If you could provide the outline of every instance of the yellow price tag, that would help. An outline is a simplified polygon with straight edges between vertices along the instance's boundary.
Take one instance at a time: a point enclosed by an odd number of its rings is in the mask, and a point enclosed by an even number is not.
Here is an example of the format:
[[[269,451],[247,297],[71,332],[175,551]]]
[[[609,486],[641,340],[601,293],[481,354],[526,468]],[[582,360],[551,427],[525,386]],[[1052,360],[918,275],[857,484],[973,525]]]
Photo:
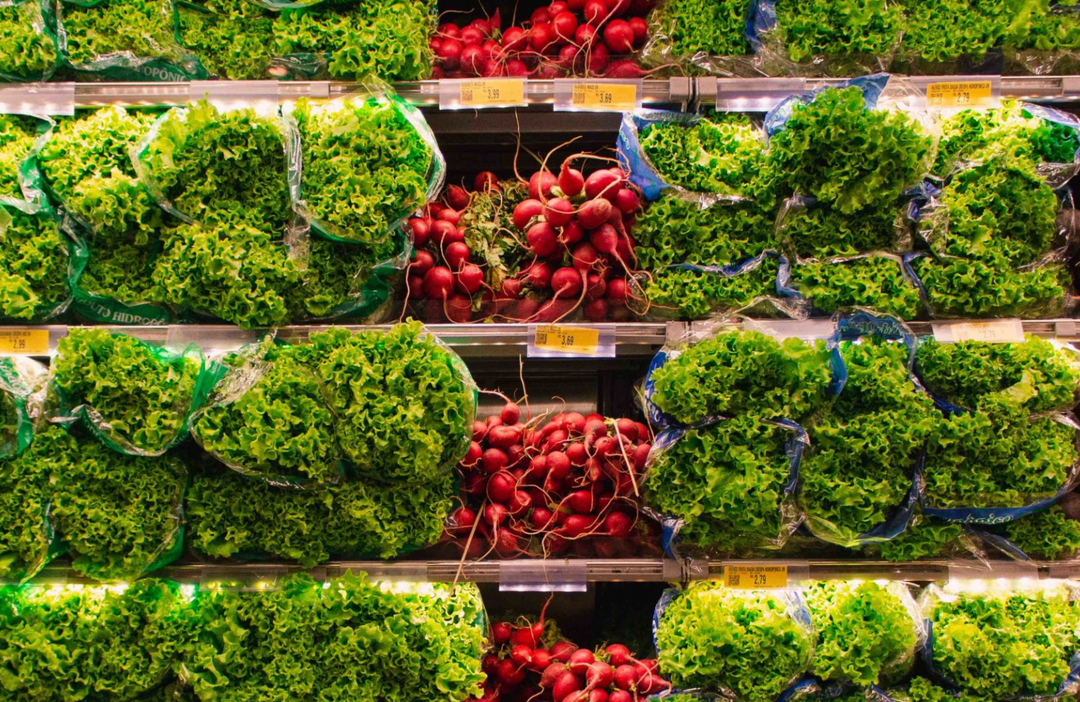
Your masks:
[[[1022,343],[1025,339],[1022,320],[1016,319],[1004,319],[1000,320],[981,322],[967,322],[933,325],[934,336],[940,343],[957,343],[967,341],[998,343]]]
[[[484,80],[466,80],[459,83],[459,97],[460,105],[464,107],[508,107],[526,105],[524,80],[519,79],[488,79]]]
[[[788,577],[788,567],[784,565],[726,565],[724,569],[724,587],[736,589],[775,589],[787,587]]]
[[[536,328],[534,345],[537,349],[582,355],[594,355],[598,354],[599,338],[599,330],[579,327],[556,325],[541,325]]]
[[[632,111],[637,108],[637,85],[626,83],[606,83],[578,82],[573,85],[571,97],[571,106],[577,109],[593,111],[606,111],[623,112]]]
[[[927,100],[930,107],[941,108],[957,108],[986,107],[992,105],[992,82],[988,80],[953,82],[930,83],[927,87]]]
[[[39,355],[47,354],[49,349],[49,330],[0,330],[0,354]]]

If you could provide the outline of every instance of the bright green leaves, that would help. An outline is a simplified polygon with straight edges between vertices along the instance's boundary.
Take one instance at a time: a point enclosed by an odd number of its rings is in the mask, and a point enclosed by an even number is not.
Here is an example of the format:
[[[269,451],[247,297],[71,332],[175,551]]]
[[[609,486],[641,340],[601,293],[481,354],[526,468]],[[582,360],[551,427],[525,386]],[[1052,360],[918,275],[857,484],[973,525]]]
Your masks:
[[[641,148],[664,181],[687,190],[722,195],[752,195],[752,184],[760,175],[764,160],[765,146],[760,129],[743,115],[704,117],[692,125],[679,122],[658,122],[643,128],[640,138]]]
[[[827,314],[855,307],[864,307],[905,320],[916,318],[922,310],[922,302],[916,287],[904,274],[900,261],[894,257],[882,256],[866,256],[848,260],[801,262],[792,267],[790,284],[804,297],[812,301],[814,308]]]
[[[908,562],[930,557],[940,556],[961,537],[963,528],[960,524],[941,521],[921,514],[915,517],[913,521],[905,531],[893,539],[875,544],[874,547],[883,559],[895,562]]]
[[[805,670],[813,647],[813,637],[808,626],[797,621],[795,612],[783,592],[730,590],[713,583],[698,583],[676,596],[663,613],[656,631],[660,670],[677,687],[728,690],[747,702],[765,702],[774,699]]]
[[[810,670],[824,680],[847,680],[860,687],[895,681],[905,676],[913,667],[919,632],[913,603],[904,583],[885,584],[869,581],[823,581],[810,584],[805,591],[806,602],[817,638]]]
[[[0,77],[5,80],[28,81],[47,80],[58,65],[58,54],[55,35],[46,23],[45,3],[38,0],[23,0],[0,6],[0,45],[5,48],[0,54]]]
[[[978,62],[988,52],[1022,36],[1024,25],[1035,3],[1031,0],[905,0],[906,24],[902,48],[913,60],[942,63],[966,57]]]
[[[266,78],[272,54],[274,14],[247,0],[189,0],[177,4],[179,35],[183,45],[193,51],[210,74],[230,80],[248,80]]]
[[[0,220],[8,216],[7,224],[0,224],[0,318],[29,321],[47,319],[63,311],[66,307],[71,294],[68,282],[69,243],[60,231],[56,219],[47,211],[27,212],[0,204]]]
[[[834,57],[864,56],[869,57],[888,56],[899,40],[902,27],[902,11],[899,3],[882,0],[848,0],[841,2],[830,0],[782,0],[776,3],[777,25],[789,58],[797,62],[807,61],[817,56]]]
[[[1036,559],[1057,560],[1071,558],[1080,548],[1080,522],[1069,518],[1058,505],[1046,510],[1011,522],[999,529],[1008,539],[1026,555]]]
[[[814,198],[845,213],[851,213],[874,203],[895,201],[907,187],[917,184],[928,170],[932,139],[912,117],[899,110],[867,109],[861,89],[855,86],[840,89],[830,88],[818,93],[811,101],[796,105],[782,130],[770,139],[768,164],[783,186],[793,193]]]
[[[1069,273],[1061,263],[1052,262],[1016,270],[982,261],[959,258],[940,258],[923,257],[913,262],[913,269],[926,292],[927,304],[933,315],[943,318],[986,317],[1010,317],[1033,318],[1058,316],[1065,306],[1064,292],[1070,281]]]
[[[699,53],[710,56],[744,55],[750,53],[750,46],[746,37],[747,5],[739,0],[667,0],[650,16],[650,34],[666,37],[665,57],[690,58]]]

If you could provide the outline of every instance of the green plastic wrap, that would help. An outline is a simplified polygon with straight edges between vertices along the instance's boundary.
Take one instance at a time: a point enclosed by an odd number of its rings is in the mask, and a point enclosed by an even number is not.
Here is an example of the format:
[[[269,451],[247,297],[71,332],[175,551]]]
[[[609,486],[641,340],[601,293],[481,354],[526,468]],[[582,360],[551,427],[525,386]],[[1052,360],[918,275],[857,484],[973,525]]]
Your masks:
[[[59,66],[60,56],[52,4],[46,0],[4,0],[0,5],[0,44],[5,48],[0,54],[0,80],[7,82],[27,82],[48,81]]]

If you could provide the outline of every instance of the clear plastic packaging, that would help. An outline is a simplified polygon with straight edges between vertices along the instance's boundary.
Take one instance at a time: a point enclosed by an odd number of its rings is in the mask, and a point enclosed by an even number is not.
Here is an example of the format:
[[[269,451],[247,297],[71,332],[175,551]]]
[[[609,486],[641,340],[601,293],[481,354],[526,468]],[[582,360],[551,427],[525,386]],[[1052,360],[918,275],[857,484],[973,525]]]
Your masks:
[[[4,51],[0,53],[0,80],[7,82],[36,82],[49,80],[60,64],[60,55],[52,3],[45,0],[3,0],[0,4],[0,41],[4,46]]]
[[[10,460],[25,450],[32,442],[35,422],[40,417],[48,371],[46,367],[32,358],[20,356],[2,356],[0,360],[0,416],[2,420],[0,427],[0,460]]]
[[[661,0],[648,16],[648,40],[641,53],[642,64],[654,68],[672,66],[685,73],[729,76],[755,74],[747,28],[751,5],[750,0]]]
[[[15,114],[0,114],[0,204],[26,208],[27,203],[41,208],[49,206],[36,156],[55,124],[52,119],[40,117]]]
[[[879,313],[905,320],[915,319],[923,312],[923,306],[919,291],[904,265],[901,257],[887,252],[870,252],[852,256],[840,256],[821,259],[806,259],[790,264],[786,258],[780,269],[778,286],[779,290],[792,292],[797,298],[806,300],[818,314],[828,315],[858,308],[871,309]]]
[[[54,213],[45,206],[30,203],[12,204],[0,203],[0,320],[13,320],[19,322],[38,322],[52,320],[65,312],[72,301],[73,277],[85,259],[85,251],[79,242],[71,240],[61,232],[59,223]]]

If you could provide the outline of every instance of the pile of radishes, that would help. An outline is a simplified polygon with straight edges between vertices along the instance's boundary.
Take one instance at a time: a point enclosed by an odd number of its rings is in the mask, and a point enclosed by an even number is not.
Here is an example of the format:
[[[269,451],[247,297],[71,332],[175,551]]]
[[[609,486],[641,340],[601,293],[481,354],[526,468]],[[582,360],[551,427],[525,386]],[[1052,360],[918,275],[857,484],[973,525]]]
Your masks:
[[[517,264],[511,272],[485,270],[486,261],[470,249],[462,219],[471,207],[475,194],[501,186],[493,173],[479,174],[472,193],[457,184],[448,187],[443,203],[430,204],[426,214],[410,219],[416,252],[407,272],[408,298],[440,302],[447,318],[458,323],[478,316],[496,317],[515,322],[550,322],[560,320],[580,308],[589,321],[629,318],[629,305],[641,296],[633,293],[635,265],[634,246],[631,230],[642,199],[618,166],[596,170],[587,177],[573,165],[576,159],[600,158],[580,153],[564,161],[557,175],[544,168],[532,174],[528,181],[528,196],[515,204],[505,223],[497,222],[505,236],[504,248],[518,246]],[[478,300],[492,303],[483,309]]]
[[[546,626],[542,618],[533,623],[523,616],[518,622],[499,621],[492,626],[492,639],[495,649],[483,658],[483,669],[487,676],[483,697],[478,702],[634,702],[646,696],[669,688],[670,684],[659,676],[655,660],[637,660],[626,646],[615,643],[596,651],[580,648],[558,636],[556,627]]]
[[[644,18],[657,0],[555,0],[548,5],[535,9],[527,22],[501,30],[501,19],[498,10],[490,17],[475,19],[463,26],[449,21],[441,24],[430,44],[437,60],[433,70],[433,78],[480,77],[529,77],[545,79],[570,76],[618,78],[637,78],[646,74],[629,55],[643,46],[648,38],[648,24]]]
[[[460,465],[463,504],[449,516],[448,535],[469,546],[470,556],[481,557],[492,550],[504,558],[538,551],[544,555],[562,555],[575,541],[592,536],[629,538],[639,523],[642,475],[653,439],[647,425],[628,419],[606,419],[598,414],[565,412],[523,423],[519,406],[511,401],[498,414],[474,423],[472,442]],[[618,555],[618,542],[603,538],[591,545],[605,555]]]

